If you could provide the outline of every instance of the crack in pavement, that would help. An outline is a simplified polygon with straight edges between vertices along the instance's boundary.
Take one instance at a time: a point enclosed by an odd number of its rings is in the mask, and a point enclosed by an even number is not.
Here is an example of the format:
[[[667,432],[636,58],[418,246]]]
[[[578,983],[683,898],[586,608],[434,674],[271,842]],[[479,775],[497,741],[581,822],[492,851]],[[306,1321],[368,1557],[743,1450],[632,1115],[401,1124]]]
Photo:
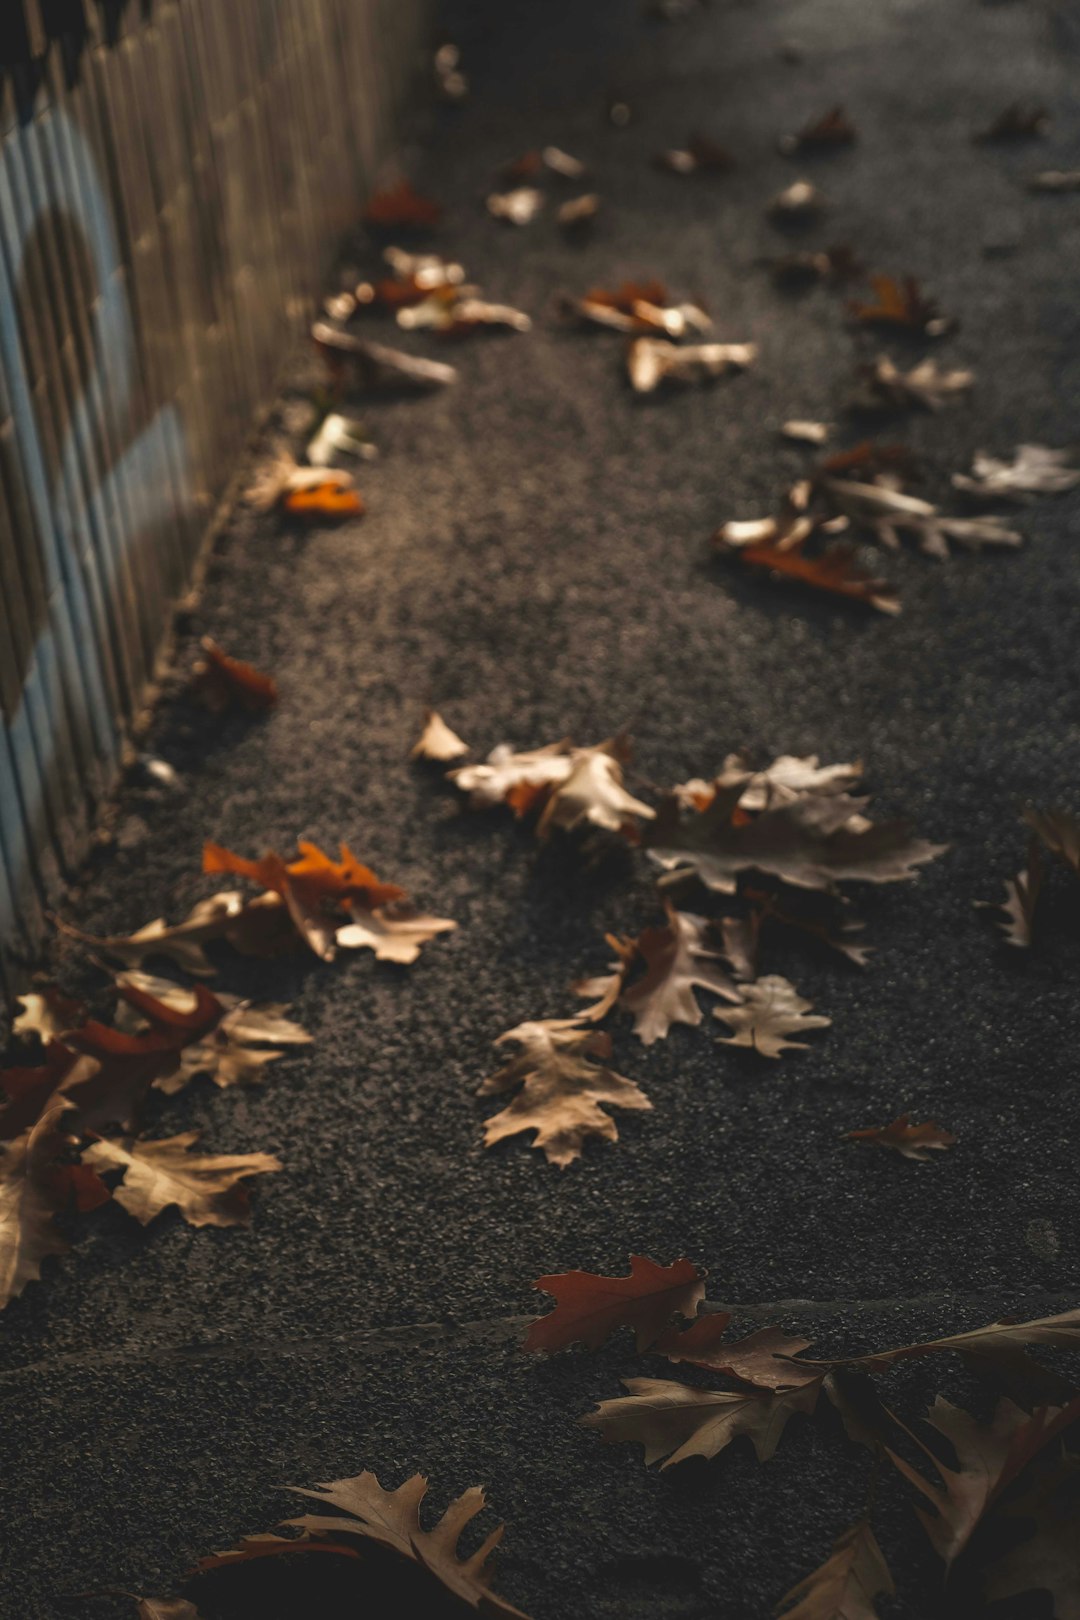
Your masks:
[[[0,1372],[0,1387],[68,1368],[92,1369],[114,1365],[198,1365],[220,1361],[291,1357],[311,1358],[346,1352],[374,1356],[408,1349],[431,1350],[458,1343],[499,1344],[518,1338],[534,1317],[525,1314],[494,1317],[459,1323],[447,1320],[361,1330],[354,1333],[308,1338],[197,1345],[175,1345],[144,1349],[119,1347],[95,1352],[70,1352]],[[917,1310],[940,1304],[962,1305],[1001,1299],[999,1289],[964,1292],[940,1290],[906,1298],[815,1300],[792,1298],[753,1303],[705,1301],[701,1310],[751,1320],[774,1321],[779,1317],[817,1318],[858,1312],[876,1315],[895,1310]],[[1056,1291],[1038,1294],[1040,1313],[1051,1307],[1070,1309],[1077,1304],[1076,1292]],[[1008,1314],[1022,1319],[1014,1305]]]

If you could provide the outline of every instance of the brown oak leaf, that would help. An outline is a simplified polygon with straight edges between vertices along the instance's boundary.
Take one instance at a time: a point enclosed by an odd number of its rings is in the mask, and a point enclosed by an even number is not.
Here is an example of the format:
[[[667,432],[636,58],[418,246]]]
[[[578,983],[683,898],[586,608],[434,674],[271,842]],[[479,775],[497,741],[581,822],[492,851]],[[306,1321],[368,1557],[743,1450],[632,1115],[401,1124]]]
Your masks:
[[[868,1521],[863,1518],[838,1538],[828,1559],[787,1593],[775,1611],[786,1620],[878,1620],[877,1597],[894,1594],[896,1590],[883,1554]]]
[[[788,980],[778,975],[767,975],[742,987],[740,1006],[713,1008],[714,1016],[728,1024],[733,1032],[731,1036],[718,1038],[722,1044],[750,1048],[763,1057],[779,1058],[785,1050],[807,1050],[806,1042],[786,1040],[787,1035],[830,1026],[831,1018],[811,1013],[812,1003],[799,996]]]
[[[93,1209],[108,1196],[95,1174],[57,1161],[71,1139],[63,1133],[64,1110],[56,1108],[47,1113],[31,1128],[13,1140],[0,1143],[0,1310],[21,1293],[28,1282],[40,1279],[43,1260],[65,1253],[70,1246],[53,1220],[73,1199],[79,1209]]]
[[[125,1177],[111,1196],[145,1226],[171,1204],[177,1206],[188,1225],[226,1227],[249,1224],[251,1196],[244,1179],[252,1175],[279,1171],[284,1167],[276,1157],[264,1153],[212,1156],[188,1152],[201,1134],[196,1129],[162,1140],[111,1139],[95,1141],[83,1151],[82,1162],[100,1173],[120,1169]]]
[[[634,1327],[638,1352],[643,1352],[658,1341],[675,1315],[692,1320],[703,1298],[706,1272],[685,1258],[664,1266],[642,1255],[630,1255],[628,1276],[609,1276],[577,1270],[539,1277],[533,1286],[556,1299],[555,1309],[531,1322],[522,1345],[526,1351],[554,1353],[577,1343],[596,1351],[620,1326]]]
[[[887,1126],[857,1129],[845,1133],[845,1139],[893,1150],[907,1159],[924,1162],[929,1158],[929,1150],[943,1150],[955,1145],[956,1137],[932,1121],[912,1125],[909,1114],[902,1114]]]
[[[638,337],[633,339],[627,352],[627,371],[633,389],[638,393],[652,393],[664,383],[694,384],[708,382],[732,372],[743,372],[757,359],[758,347],[755,343],[711,343],[681,346],[661,338]]]
[[[904,373],[886,356],[881,356],[862,373],[865,391],[855,402],[859,408],[922,409],[938,411],[972,389],[975,379],[973,371],[962,369],[945,370],[931,357],[922,360],[909,371]]]
[[[1044,868],[1040,842],[1034,835],[1030,840],[1026,867],[1004,883],[1005,897],[1001,902],[974,902],[977,906],[1000,911],[1003,915],[998,922],[1007,943],[1018,948],[1029,949],[1033,941],[1036,909],[1044,881]]]
[[[212,977],[216,971],[203,949],[212,940],[242,938],[255,919],[250,912],[251,904],[240,891],[227,891],[198,902],[183,922],[169,927],[163,919],[156,919],[129,935],[97,936],[87,934],[58,918],[54,919],[55,925],[65,936],[135,968],[141,968],[147,960],[157,957],[172,961],[177,967],[195,977]]]
[[[274,1003],[253,1004],[232,995],[220,994],[217,998],[226,1011],[211,1033],[182,1049],[175,1073],[155,1079],[154,1088],[173,1095],[201,1073],[206,1074],[220,1087],[261,1082],[267,1064],[285,1055],[274,1046],[309,1044],[313,1039],[303,1028],[285,1016],[288,1007]],[[152,995],[158,1002],[183,1010],[191,1006],[192,991],[149,975],[132,972],[122,982]]]
[[[682,1331],[670,1330],[654,1343],[652,1349],[674,1363],[684,1362],[710,1369],[752,1386],[774,1390],[800,1387],[821,1377],[821,1368],[815,1364],[798,1364],[791,1359],[810,1346],[811,1341],[789,1335],[781,1328],[770,1326],[760,1329],[739,1340],[725,1340],[724,1335],[731,1316],[723,1312],[709,1312],[700,1316]]]
[[[653,1107],[639,1087],[607,1066],[611,1055],[610,1037],[573,1019],[526,1022],[498,1038],[497,1045],[510,1040],[519,1042],[523,1051],[482,1085],[479,1094],[486,1097],[522,1087],[511,1103],[485,1123],[485,1145],[491,1146],[505,1138],[532,1129],[537,1133],[532,1145],[544,1152],[548,1161],[563,1168],[580,1157],[587,1139],[618,1140],[618,1127],[601,1103],[645,1112]]]
[[[65,1045],[96,1060],[97,1068],[89,1076],[69,1079],[64,1084],[64,1095],[79,1109],[81,1126],[94,1130],[118,1123],[123,1129],[131,1128],[148,1090],[158,1080],[171,1076],[178,1069],[184,1049],[203,1041],[215,1030],[226,1012],[225,1005],[202,985],[192,987],[185,1007],[161,1001],[132,982],[118,981],[117,987],[124,1000],[146,1019],[148,1027],[135,1033],[91,1020],[65,1035]]]
[[[644,1445],[646,1466],[661,1459],[664,1470],[693,1456],[712,1458],[743,1433],[750,1438],[761,1463],[772,1457],[789,1417],[797,1413],[811,1414],[822,1384],[819,1378],[793,1390],[749,1393],[702,1390],[666,1380],[636,1378],[622,1381],[629,1395],[600,1403],[596,1411],[581,1418],[582,1425],[599,1429],[605,1442],[636,1442]]]
[[[430,708],[425,711],[425,725],[420,737],[410,752],[410,758],[447,762],[467,754],[470,748],[446,723],[436,710]]]
[[[869,278],[875,297],[872,303],[853,301],[850,307],[853,318],[865,325],[883,325],[938,337],[949,331],[954,323],[942,315],[936,303],[924,295],[916,278],[910,275],[899,278],[883,273],[874,273]]]
[[[633,953],[626,958],[623,972],[617,975],[621,983],[617,1002],[634,1016],[634,1031],[646,1046],[667,1036],[673,1022],[699,1026],[704,1016],[693,992],[696,986],[733,1001],[740,1000],[740,990],[719,964],[724,954],[710,943],[710,924],[705,918],[679,911],[665,898],[666,924],[646,929],[633,943]],[[627,985],[624,972],[639,958],[644,963],[645,973]],[[604,981],[585,981],[581,993],[592,994],[600,990]],[[597,1007],[582,1016],[597,1017]]]
[[[1080,877],[1080,818],[1069,812],[1059,809],[1043,811],[1032,806],[1025,810],[1023,818],[1045,845],[1047,849]]]
[[[485,1490],[474,1486],[455,1499],[433,1529],[424,1530],[418,1513],[429,1482],[417,1473],[392,1492],[382,1488],[373,1472],[367,1471],[353,1478],[334,1481],[311,1489],[293,1488],[297,1493],[313,1499],[322,1509],[337,1508],[344,1517],[328,1515],[325,1511],[287,1522],[312,1537],[343,1536],[367,1538],[388,1552],[418,1563],[444,1588],[469,1607],[494,1620],[526,1620],[522,1612],[491,1591],[488,1562],[504,1531],[500,1524],[468,1558],[460,1558],[457,1549],[463,1530],[486,1505]]]

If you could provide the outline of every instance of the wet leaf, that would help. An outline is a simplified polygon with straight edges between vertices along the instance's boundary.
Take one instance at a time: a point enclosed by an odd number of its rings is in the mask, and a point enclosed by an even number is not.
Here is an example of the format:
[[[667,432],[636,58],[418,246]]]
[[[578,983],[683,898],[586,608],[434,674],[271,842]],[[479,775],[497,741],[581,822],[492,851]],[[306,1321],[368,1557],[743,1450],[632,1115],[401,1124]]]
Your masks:
[[[737,1393],[697,1389],[667,1380],[638,1378],[623,1380],[628,1396],[599,1403],[598,1410],[581,1418],[582,1425],[599,1429],[605,1442],[635,1442],[644,1445],[646,1466],[662,1459],[665,1469],[694,1456],[712,1458],[740,1435],[748,1435],[761,1462],[767,1461],[773,1454],[791,1415],[813,1413],[821,1385],[817,1379],[797,1389],[764,1393]]]
[[[790,982],[778,975],[768,975],[742,987],[742,1004],[735,1007],[714,1007],[713,1015],[727,1024],[734,1033],[728,1037],[719,1037],[721,1044],[750,1048],[763,1057],[779,1058],[785,1050],[806,1050],[806,1043],[785,1039],[789,1034],[827,1027],[833,1022],[827,1017],[810,1013],[812,1003],[799,996]]]
[[[555,1309],[531,1322],[522,1346],[527,1351],[553,1353],[579,1343],[589,1350],[597,1350],[619,1327],[633,1327],[639,1353],[649,1349],[663,1334],[675,1315],[692,1320],[704,1296],[704,1277],[708,1274],[685,1258],[664,1266],[641,1255],[630,1255],[628,1276],[607,1276],[578,1270],[543,1276],[532,1285],[556,1299]]]
[[[262,1154],[211,1156],[189,1152],[201,1134],[195,1130],[160,1140],[109,1139],[96,1141],[84,1150],[81,1160],[99,1173],[122,1169],[124,1179],[111,1196],[145,1226],[169,1206],[176,1205],[189,1225],[225,1227],[248,1224],[250,1217],[250,1193],[245,1183],[248,1176],[279,1171],[284,1167],[274,1155]]]
[[[643,1111],[653,1107],[637,1085],[608,1068],[612,1045],[608,1035],[569,1019],[526,1022],[498,1038],[499,1045],[511,1040],[520,1043],[523,1051],[481,1086],[480,1095],[489,1096],[521,1088],[510,1104],[485,1124],[485,1145],[491,1146],[505,1138],[532,1129],[537,1133],[532,1145],[543,1151],[548,1161],[563,1168],[581,1156],[586,1141],[592,1138],[609,1141],[618,1140],[617,1125],[601,1104]]]
[[[844,1139],[893,1150],[905,1158],[921,1162],[928,1160],[930,1150],[943,1150],[955,1145],[956,1138],[933,1121],[912,1125],[909,1114],[902,1114],[889,1125],[848,1131]]]

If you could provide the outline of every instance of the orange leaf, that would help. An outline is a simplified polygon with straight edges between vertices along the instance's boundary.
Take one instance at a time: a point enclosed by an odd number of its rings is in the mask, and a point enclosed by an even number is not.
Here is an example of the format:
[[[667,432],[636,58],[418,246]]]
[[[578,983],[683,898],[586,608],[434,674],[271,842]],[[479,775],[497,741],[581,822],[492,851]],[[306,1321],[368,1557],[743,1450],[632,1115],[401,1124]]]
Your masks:
[[[342,489],[338,483],[329,480],[311,487],[294,490],[284,497],[283,506],[286,511],[300,516],[342,518],[362,515],[365,509],[364,502],[358,491],[351,489]]]
[[[527,1351],[554,1352],[579,1342],[595,1350],[618,1328],[627,1324],[635,1328],[639,1353],[656,1341],[676,1314],[692,1318],[704,1295],[704,1271],[685,1258],[665,1267],[641,1255],[631,1255],[629,1276],[612,1277],[580,1271],[543,1276],[533,1286],[552,1295],[557,1301],[555,1310],[531,1323],[522,1347]]]
[[[845,1140],[858,1141],[897,1151],[904,1157],[918,1161],[925,1161],[929,1149],[946,1149],[955,1144],[956,1137],[932,1121],[916,1124],[909,1123],[910,1116],[904,1113],[887,1126],[859,1129],[845,1133]]]

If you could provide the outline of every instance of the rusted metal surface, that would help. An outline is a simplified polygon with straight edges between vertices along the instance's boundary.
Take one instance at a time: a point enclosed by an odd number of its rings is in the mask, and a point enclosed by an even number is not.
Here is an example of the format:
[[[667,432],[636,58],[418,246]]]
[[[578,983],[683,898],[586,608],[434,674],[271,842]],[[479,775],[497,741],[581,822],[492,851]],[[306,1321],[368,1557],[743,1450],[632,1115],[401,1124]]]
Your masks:
[[[0,10],[0,839],[0,987],[11,987],[43,926],[43,911],[84,850],[96,803],[116,775],[123,735],[149,681],[171,608],[189,580],[211,513],[291,336],[309,319],[323,272],[371,188],[420,58],[429,0],[9,0]]]

